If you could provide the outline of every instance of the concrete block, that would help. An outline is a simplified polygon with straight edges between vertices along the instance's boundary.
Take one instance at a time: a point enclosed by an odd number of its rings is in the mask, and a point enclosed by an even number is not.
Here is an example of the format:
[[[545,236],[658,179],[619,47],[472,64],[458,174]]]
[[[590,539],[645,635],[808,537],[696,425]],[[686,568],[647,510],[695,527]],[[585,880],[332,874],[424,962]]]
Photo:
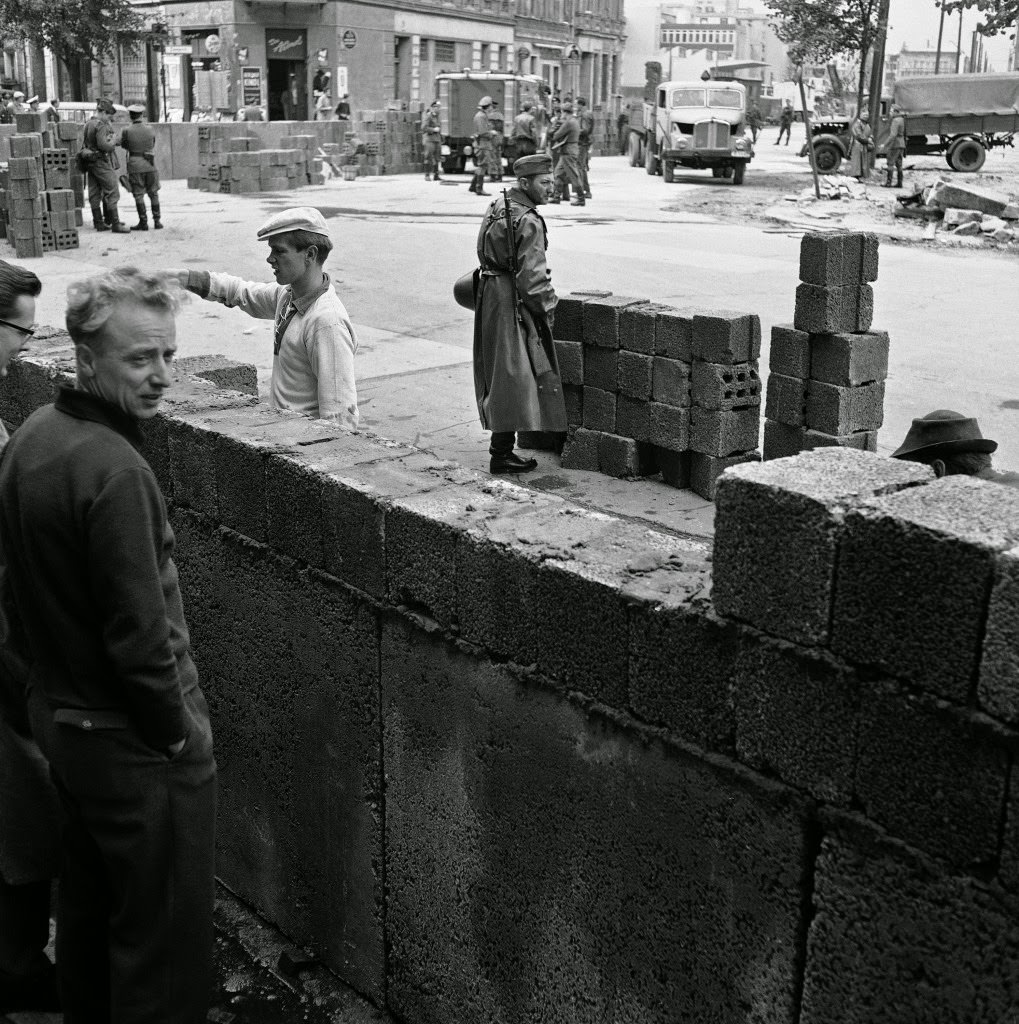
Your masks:
[[[862,685],[860,704],[860,724],[856,795],[867,817],[906,843],[950,864],[969,868],[990,867],[997,858],[999,829],[1007,786],[1008,759],[1001,736],[996,743],[993,728],[978,717],[925,695],[912,695],[894,683],[879,681]]]
[[[981,707],[989,713],[1014,725],[1019,724],[1019,546],[1000,554],[996,560],[994,579],[979,670],[978,699]]]
[[[201,377],[227,390],[234,390],[253,395],[258,395],[257,372],[253,364],[236,362],[221,355],[204,355],[179,358],[174,361],[174,369],[177,374],[186,373]]]
[[[828,448],[774,461],[734,468],[721,479],[716,500],[713,597],[718,614],[746,621],[772,635],[808,645],[824,645],[829,641],[837,557],[846,508],[862,502],[871,495],[889,493],[934,479],[927,466],[893,460],[884,460],[850,449]]]
[[[641,1024],[741,1019],[751,1005],[764,1021],[790,1021],[795,1018],[802,877],[806,862],[801,808],[773,786],[664,747],[521,679],[511,668],[474,658],[439,636],[390,619],[383,621],[381,654],[383,735],[387,766],[386,817],[387,941],[391,961],[386,1004],[401,1020],[472,1021],[562,1020],[564,1007],[583,1006],[591,1020],[619,1020],[619,1007],[632,1007]],[[486,984],[477,984],[478,964],[485,964]],[[750,962],[755,970],[733,969]]]
[[[756,362],[729,364],[718,364],[697,360],[692,364],[691,387],[691,403],[704,409],[719,410],[739,409],[760,406],[761,383]]]
[[[876,430],[883,424],[884,380],[852,387],[842,387],[811,379],[807,384],[807,398],[805,423],[808,428],[831,435],[843,435],[860,431]]]
[[[864,430],[842,435],[831,435],[814,430],[807,429],[804,436],[804,449],[811,449],[835,446],[852,448],[873,453],[877,453],[877,430]]]
[[[918,1024],[966,1024],[1007,1021],[1019,1000],[1019,980],[1014,969],[1019,956],[1019,931],[1013,909],[999,891],[976,883],[969,874],[951,874],[929,859],[863,834],[833,834],[827,828],[816,859],[803,984],[801,1024],[871,1024],[879,1020]]]
[[[615,349],[620,348],[620,314],[624,309],[645,304],[648,300],[622,296],[609,296],[605,298],[591,299],[582,306],[583,340],[585,344],[604,348]]]
[[[690,448],[694,451],[713,456],[726,456],[755,449],[758,445],[760,432],[760,411],[758,407],[720,411],[703,409],[695,405],[690,409]]]
[[[652,302],[637,306],[627,307],[621,311],[619,320],[620,348],[627,351],[648,355],[655,354],[656,334],[656,324],[659,312],[669,311],[669,307]]]
[[[322,512],[322,477],[291,456],[271,453],[266,458],[266,504],[267,510],[266,531],[268,543],[275,549],[305,564],[321,568],[323,560],[321,520]]]
[[[966,210],[953,208],[949,208],[944,211],[944,216],[942,220],[942,226],[946,228],[952,228],[960,226],[962,224],[972,222],[981,223],[984,215],[975,210]]]
[[[650,440],[654,445],[672,451],[679,452],[687,450],[690,445],[690,410],[657,403],[650,403]]]
[[[744,641],[732,673],[737,755],[741,762],[808,793],[827,803],[848,806],[853,792],[857,726],[858,680],[844,665],[824,655],[807,652],[788,643],[751,636]]]
[[[629,437],[624,437],[611,433],[603,433],[599,438],[599,471],[607,475],[622,478],[651,475],[657,471],[657,467],[650,459],[649,447]]]
[[[175,503],[212,517],[218,517],[219,508],[217,490],[214,439],[210,432],[175,418],[167,421],[167,435],[170,473],[172,492]]]
[[[865,283],[871,283],[877,280],[879,267],[879,237],[872,232],[859,233],[860,259],[860,280]]]
[[[873,331],[862,333],[846,333],[818,335],[812,338],[810,377],[815,380],[843,387],[855,386],[887,379],[889,339],[886,331]]]
[[[867,331],[870,327],[873,315],[873,294],[870,284],[857,287],[829,287],[811,284],[801,284],[797,287],[794,320],[795,329],[813,334]]]
[[[619,352],[614,350],[584,345],[583,349],[584,385],[608,392],[616,393],[617,388],[618,366]]]
[[[689,407],[692,371],[691,363],[665,357],[655,357],[653,365],[652,398],[654,402],[684,408]]]
[[[592,387],[585,386],[583,398],[583,426],[589,429],[610,433],[615,430],[616,407],[616,393]]]
[[[144,438],[142,452],[152,470],[162,493],[168,504],[172,502],[173,498],[168,435],[168,426],[166,418],[161,414],[139,423]],[[7,421],[6,409],[2,409],[3,419]]]
[[[847,252],[847,232],[806,232],[801,240],[799,270],[800,281],[826,287],[845,286],[854,287],[860,283],[859,272],[859,258],[853,259],[853,252]]]
[[[627,351],[618,352],[617,391],[623,396],[648,402],[652,395],[652,380],[654,356]]]
[[[810,334],[795,329],[791,324],[773,326],[771,333],[769,367],[770,371],[784,376],[805,379],[810,378],[811,340]]]
[[[623,437],[645,442],[650,441],[651,437],[651,413],[652,403],[621,394],[617,397],[616,408],[616,433]]]
[[[997,555],[1012,548],[1019,515],[1019,490],[963,476],[948,476],[927,485],[868,500],[846,514],[839,558],[838,586],[834,601],[832,648],[837,653],[860,664],[876,666],[923,689],[960,703],[967,700],[975,683]],[[825,449],[823,454],[850,454],[844,449]],[[861,453],[859,457],[877,463],[884,461]]]
[[[561,464],[563,468],[597,472],[599,467],[598,452],[600,432],[580,427],[575,428],[571,427],[562,453]]]
[[[552,327],[553,338],[558,341],[567,341],[579,344],[583,342],[583,328],[582,313],[583,299],[572,296],[559,298],[555,308],[554,319]]]
[[[692,320],[692,359],[713,363],[746,363],[760,354],[760,320],[755,315],[719,310],[696,312]]]
[[[630,707],[641,720],[668,728],[672,734],[710,750],[732,752],[735,748],[735,724],[732,700],[732,685],[740,642],[738,630],[731,624],[689,606],[665,607],[660,606],[636,609],[630,621],[629,651]]]
[[[262,544],[267,540],[266,474],[264,449],[233,437],[225,429],[213,435],[215,474],[219,521],[225,526]]]
[[[555,348],[559,365],[561,382],[565,385],[582,385],[584,381],[583,345],[579,342],[563,341],[555,341]]]
[[[583,386],[563,384],[563,392],[567,416],[567,422],[571,425],[581,425],[583,413]]]
[[[654,457],[664,483],[676,488],[687,489],[690,485],[690,477],[691,455],[690,451],[677,451],[653,444]]]
[[[690,489],[707,500],[714,501],[716,497],[719,479],[726,470],[745,463],[760,462],[761,457],[758,451],[743,452],[724,457],[707,455],[694,451],[690,455]]]
[[[798,377],[788,377],[773,371],[769,374],[766,392],[765,414],[769,421],[793,427],[802,427],[805,421],[807,397],[807,381]],[[765,458],[777,457],[767,455],[767,444]]]
[[[692,362],[692,329],[693,311],[676,309],[659,312],[656,321],[655,354],[669,359],[678,360],[688,363]]]
[[[1007,195],[970,185],[957,184],[944,180],[938,180],[934,185],[925,204],[945,210],[950,208],[974,210],[986,215],[1001,216],[1008,206],[1009,200]]]

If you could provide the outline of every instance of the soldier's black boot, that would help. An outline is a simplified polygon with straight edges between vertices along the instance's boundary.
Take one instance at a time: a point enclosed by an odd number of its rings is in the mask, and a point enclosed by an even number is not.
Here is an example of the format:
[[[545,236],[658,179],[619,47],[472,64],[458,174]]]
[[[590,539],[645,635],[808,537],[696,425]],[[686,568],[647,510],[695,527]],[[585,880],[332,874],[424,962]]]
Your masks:
[[[102,217],[105,224],[111,227],[114,217],[105,199],[102,203]]]
[[[96,231],[106,231],[110,229],[105,222],[102,209],[98,206],[94,206],[92,209],[94,227]]]
[[[130,233],[131,229],[130,227],[122,223],[119,219],[119,210],[115,208],[110,211],[112,218],[109,228],[115,233]]]
[[[153,223],[154,229],[158,230],[163,228],[161,221],[160,205],[157,199],[150,199],[152,210]]]
[[[901,189],[903,186],[903,176],[901,170],[897,175],[897,180],[896,187]]]
[[[491,195],[484,190],[484,173],[475,176],[476,186],[473,190],[476,194],[483,196]]]
[[[143,199],[136,199],[136,207],[139,218],[139,223],[131,228],[132,231],[148,231],[148,225],[145,205]]]

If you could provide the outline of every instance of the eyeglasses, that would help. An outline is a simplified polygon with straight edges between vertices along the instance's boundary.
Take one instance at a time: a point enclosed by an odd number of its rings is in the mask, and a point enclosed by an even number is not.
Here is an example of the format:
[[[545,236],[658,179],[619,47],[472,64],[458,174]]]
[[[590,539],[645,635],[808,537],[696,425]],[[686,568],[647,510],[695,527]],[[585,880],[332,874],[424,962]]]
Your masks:
[[[0,325],[8,327],[18,332],[26,339],[32,338],[35,333],[35,327],[27,327],[8,321],[4,319],[0,319]]]

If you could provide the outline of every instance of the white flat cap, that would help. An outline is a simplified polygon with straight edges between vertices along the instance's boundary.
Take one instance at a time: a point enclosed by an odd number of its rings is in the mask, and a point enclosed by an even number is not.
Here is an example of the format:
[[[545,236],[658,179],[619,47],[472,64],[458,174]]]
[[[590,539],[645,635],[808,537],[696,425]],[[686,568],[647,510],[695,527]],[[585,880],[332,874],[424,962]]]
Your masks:
[[[26,101],[30,104],[39,102],[39,98],[36,94],[36,96],[31,97]]]
[[[306,231],[330,237],[329,231],[323,216],[317,209],[309,207],[298,207],[285,210],[273,216],[258,230],[257,239],[262,240],[287,232],[296,231]]]

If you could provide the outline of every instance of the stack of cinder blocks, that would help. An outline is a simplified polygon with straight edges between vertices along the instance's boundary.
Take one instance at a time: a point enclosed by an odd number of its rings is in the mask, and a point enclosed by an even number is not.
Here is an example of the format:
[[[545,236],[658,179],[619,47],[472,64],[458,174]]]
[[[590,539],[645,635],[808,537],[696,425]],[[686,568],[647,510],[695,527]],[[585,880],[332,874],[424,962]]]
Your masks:
[[[250,133],[243,124],[233,125],[198,125],[199,163],[202,171],[200,175],[188,178],[188,187],[207,191],[231,194],[271,191],[285,191],[306,185],[324,183],[322,161],[317,155],[319,140],[315,134],[284,136],[278,148],[262,148],[262,141],[258,135]]]
[[[830,234],[808,233],[801,242],[800,275],[793,325],[776,325],[772,330],[764,430],[764,458],[774,459],[825,446],[842,446],[876,452],[877,432],[883,422],[884,384],[887,375],[889,338],[886,332],[871,330],[873,311],[872,284],[878,273],[878,239],[873,234],[839,232]]]
[[[716,478],[729,465],[759,459],[760,382],[757,362],[760,350],[760,324],[757,316],[719,311],[681,310],[636,299],[601,293],[579,293],[560,300],[556,313],[554,333],[566,400],[569,431],[563,454],[564,467],[596,471],[619,477],[650,476],[660,472],[665,483],[690,488],[708,499],[713,498]]]
[[[9,137],[10,158],[6,167],[0,173],[0,236],[9,238],[19,258],[37,257],[48,251],[76,248],[79,244],[78,228],[82,222],[81,208],[84,201],[84,181],[75,164],[75,156],[80,148],[83,127],[72,123],[48,125],[44,114],[16,114],[17,133]]]

